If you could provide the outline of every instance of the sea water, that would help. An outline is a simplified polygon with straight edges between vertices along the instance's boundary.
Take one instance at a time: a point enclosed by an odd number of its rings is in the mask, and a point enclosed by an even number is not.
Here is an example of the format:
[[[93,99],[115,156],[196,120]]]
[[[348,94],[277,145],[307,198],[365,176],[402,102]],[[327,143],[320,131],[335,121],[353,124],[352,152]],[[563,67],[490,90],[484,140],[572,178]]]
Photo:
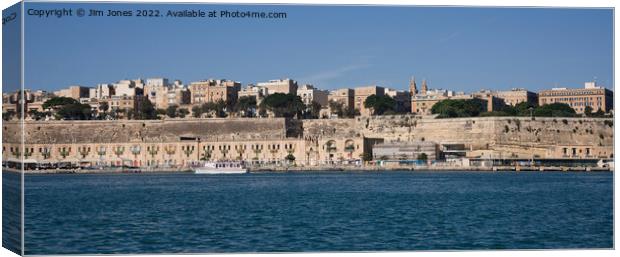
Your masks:
[[[312,173],[275,173],[228,175],[164,174],[101,174],[25,175],[25,254],[174,253],[376,251],[515,249],[613,248],[613,172],[395,172],[339,173],[317,172]]]

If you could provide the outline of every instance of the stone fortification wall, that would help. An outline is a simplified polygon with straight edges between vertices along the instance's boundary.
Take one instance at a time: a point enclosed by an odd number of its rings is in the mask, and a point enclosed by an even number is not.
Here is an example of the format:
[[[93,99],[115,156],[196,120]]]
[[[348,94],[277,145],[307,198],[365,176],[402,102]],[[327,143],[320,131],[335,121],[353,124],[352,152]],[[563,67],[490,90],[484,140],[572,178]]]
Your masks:
[[[325,138],[351,138],[360,137],[363,135],[357,129],[357,123],[355,119],[316,119],[312,120],[303,120],[302,126],[303,128],[303,137],[307,140],[313,140]]]
[[[605,156],[613,152],[613,119],[567,118],[555,118],[503,117],[441,119],[403,115],[401,116],[386,116],[358,117],[354,119],[322,119],[287,122],[283,119],[212,119],[145,121],[67,121],[25,122],[26,143],[39,144],[104,143],[161,142],[177,142],[183,137],[198,137],[204,142],[208,141],[281,140],[287,137],[294,138],[302,137],[308,146],[320,146],[322,142],[334,139],[342,141],[370,138],[382,139],[386,142],[397,141],[429,141],[441,144],[465,144],[469,151],[484,150],[504,151],[508,154],[523,156],[533,153],[542,156],[556,156],[565,148],[584,147],[583,151],[592,151],[594,155],[603,150]],[[3,143],[19,143],[17,123],[5,122],[3,126]]]
[[[172,142],[179,141],[181,137],[197,137],[204,141],[243,140],[264,140],[285,138],[285,119],[194,119],[192,120],[169,120],[147,121],[62,121],[26,122],[24,127],[26,143],[41,144],[92,143],[117,143],[140,142]],[[16,125],[5,122],[3,126],[3,142],[10,143],[20,142]]]
[[[528,117],[495,117],[473,118],[439,119],[405,117],[394,116],[379,117],[359,118],[357,122],[357,129],[367,137],[377,137],[381,136],[387,140],[399,141],[426,140],[441,142],[453,142],[471,144],[509,145],[516,144],[525,144],[533,146],[564,145],[582,145],[613,146],[613,119],[583,118],[537,118],[533,120]]]
[[[566,148],[570,151],[577,146],[577,151],[590,151],[589,155],[602,156],[610,156],[613,152],[613,119],[575,118],[537,118],[533,120],[528,117],[493,117],[442,119],[434,119],[430,117],[417,117],[410,115],[396,116],[376,116],[342,120],[322,120],[304,121],[304,138],[326,138],[355,135],[360,137],[385,139],[385,142],[430,141],[440,144],[464,144],[469,151],[488,150],[504,156],[516,157],[520,158],[535,155],[542,157],[553,158],[565,157],[562,151]]]

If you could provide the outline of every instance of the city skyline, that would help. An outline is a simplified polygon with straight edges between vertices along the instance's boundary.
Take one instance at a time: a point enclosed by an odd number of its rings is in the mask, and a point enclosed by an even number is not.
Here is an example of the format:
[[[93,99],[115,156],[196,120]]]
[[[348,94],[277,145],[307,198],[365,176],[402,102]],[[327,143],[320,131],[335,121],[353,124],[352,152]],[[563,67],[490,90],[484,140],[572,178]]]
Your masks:
[[[462,91],[455,90],[449,87],[433,87],[430,80],[424,78],[420,79],[412,75],[406,87],[392,87],[380,84],[366,84],[354,85],[347,87],[326,89],[318,85],[303,82],[290,77],[275,78],[261,81],[242,82],[234,79],[228,78],[210,77],[193,81],[187,81],[180,78],[174,78],[162,76],[155,76],[150,77],[123,78],[109,81],[103,81],[92,85],[76,84],[70,84],[49,90],[42,88],[32,88],[26,87],[25,90],[36,91],[45,91],[50,93],[68,88],[73,86],[77,86],[89,88],[95,88],[99,85],[114,85],[124,81],[135,81],[140,80],[144,82],[150,79],[165,79],[170,82],[165,86],[175,86],[176,81],[180,81],[180,86],[188,87],[193,83],[202,82],[210,80],[217,80],[237,82],[241,83],[241,88],[246,88],[250,86],[256,87],[258,83],[265,83],[271,81],[277,81],[290,79],[296,82],[298,86],[306,85],[310,85],[319,90],[327,90],[330,92],[342,89],[351,89],[369,86],[375,86],[405,92],[409,92],[410,81],[416,81],[418,88],[425,82],[429,85],[428,90],[437,90],[458,93],[473,93],[487,91],[499,91],[524,90],[536,93],[540,91],[559,89],[579,89],[583,88],[585,84],[591,83],[595,83],[596,86],[609,89],[613,91],[613,88],[606,87],[595,79],[591,81],[584,81],[579,85],[568,86],[558,85],[547,88],[541,88],[537,91],[527,87],[499,88],[488,87],[482,88],[473,88]],[[8,91],[4,93],[11,93],[15,91]]]
[[[467,92],[483,89],[506,90],[513,88],[525,88],[534,92],[555,87],[579,88],[587,81],[597,80],[600,85],[613,89],[612,62],[612,9],[413,7],[361,6],[351,7],[334,6],[198,5],[147,5],[154,8],[182,10],[189,9],[224,9],[282,11],[289,15],[284,20],[221,19],[217,20],[181,19],[90,18],[69,17],[60,19],[45,19],[27,16],[25,29],[30,38],[26,38],[25,83],[27,88],[53,91],[72,85],[93,86],[99,83],[111,83],[123,79],[162,77],[181,80],[185,83],[211,78],[226,78],[247,84],[290,77],[302,84],[312,84],[322,89],[332,90],[373,84],[405,91],[412,75],[419,81],[426,79],[430,87]],[[93,4],[56,4],[30,3],[38,8],[79,6],[88,9]],[[124,4],[104,4],[111,7],[131,6]]]

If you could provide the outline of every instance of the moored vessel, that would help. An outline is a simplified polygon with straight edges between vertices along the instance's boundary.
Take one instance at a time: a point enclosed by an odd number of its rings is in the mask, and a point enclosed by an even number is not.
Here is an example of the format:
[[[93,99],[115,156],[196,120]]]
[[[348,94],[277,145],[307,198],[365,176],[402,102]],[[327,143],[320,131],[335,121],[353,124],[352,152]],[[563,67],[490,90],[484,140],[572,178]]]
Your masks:
[[[226,161],[220,161],[216,162],[206,162],[202,165],[197,166],[192,168],[195,174],[240,174],[247,173],[247,169],[244,166],[242,162]]]

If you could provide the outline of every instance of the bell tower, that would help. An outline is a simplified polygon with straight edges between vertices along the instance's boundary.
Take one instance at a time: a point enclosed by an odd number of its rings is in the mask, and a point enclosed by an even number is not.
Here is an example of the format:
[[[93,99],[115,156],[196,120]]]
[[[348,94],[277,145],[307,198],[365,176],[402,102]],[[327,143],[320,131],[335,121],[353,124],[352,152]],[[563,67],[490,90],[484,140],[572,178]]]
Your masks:
[[[424,94],[426,94],[428,90],[428,88],[427,83],[425,78],[422,83],[422,89],[421,93]]]
[[[415,81],[415,77],[412,77],[409,84],[409,90],[411,95],[414,96],[412,95],[417,95],[418,93],[417,86]]]

